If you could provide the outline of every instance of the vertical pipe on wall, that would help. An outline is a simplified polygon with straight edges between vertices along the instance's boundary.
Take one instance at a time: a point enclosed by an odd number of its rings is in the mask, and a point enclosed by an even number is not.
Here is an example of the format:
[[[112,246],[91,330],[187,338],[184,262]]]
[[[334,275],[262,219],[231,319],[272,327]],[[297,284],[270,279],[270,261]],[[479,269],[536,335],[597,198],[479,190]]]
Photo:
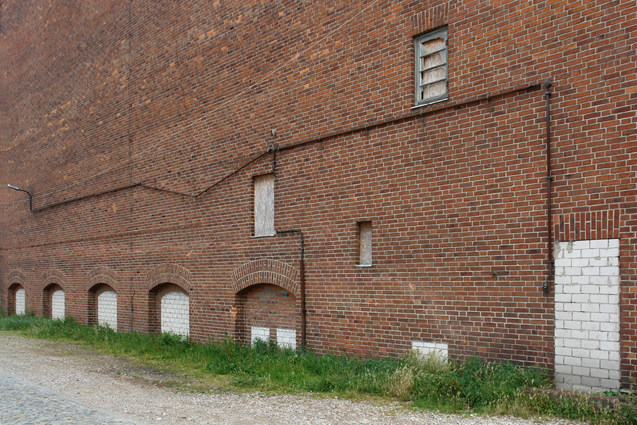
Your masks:
[[[551,93],[549,89],[552,85],[552,81],[548,80],[544,83],[545,91],[546,117],[546,169],[547,173],[546,177],[547,185],[547,224],[548,246],[548,278],[543,284],[543,289],[545,293],[549,293],[551,283],[553,279],[553,266],[554,262],[553,255],[552,212],[551,185],[552,180],[551,169],[551,143],[550,112],[550,99]]]
[[[302,231],[298,229],[292,229],[288,230],[277,230],[275,234],[294,233],[299,233],[300,237],[301,246],[300,267],[300,280],[301,314],[301,322],[302,344],[304,347],[306,344],[306,312],[305,279],[304,254],[304,237]]]

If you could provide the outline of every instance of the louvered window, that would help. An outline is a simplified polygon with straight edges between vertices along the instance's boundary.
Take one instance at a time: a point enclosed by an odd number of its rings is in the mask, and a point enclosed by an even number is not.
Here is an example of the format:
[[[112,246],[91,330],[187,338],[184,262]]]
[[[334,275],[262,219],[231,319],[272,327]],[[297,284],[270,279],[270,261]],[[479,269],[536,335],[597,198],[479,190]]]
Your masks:
[[[448,95],[447,29],[443,28],[419,37],[415,39],[416,65],[416,105],[425,104],[447,99]]]

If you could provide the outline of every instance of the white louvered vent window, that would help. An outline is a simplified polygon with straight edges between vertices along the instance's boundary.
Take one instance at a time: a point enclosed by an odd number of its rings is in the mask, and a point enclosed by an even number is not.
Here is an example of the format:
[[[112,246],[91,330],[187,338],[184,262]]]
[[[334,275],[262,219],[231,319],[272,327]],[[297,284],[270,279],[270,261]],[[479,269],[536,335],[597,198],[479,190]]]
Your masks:
[[[424,35],[415,39],[416,65],[416,105],[432,103],[438,101],[447,99],[448,95],[448,68],[447,45],[447,27]]]

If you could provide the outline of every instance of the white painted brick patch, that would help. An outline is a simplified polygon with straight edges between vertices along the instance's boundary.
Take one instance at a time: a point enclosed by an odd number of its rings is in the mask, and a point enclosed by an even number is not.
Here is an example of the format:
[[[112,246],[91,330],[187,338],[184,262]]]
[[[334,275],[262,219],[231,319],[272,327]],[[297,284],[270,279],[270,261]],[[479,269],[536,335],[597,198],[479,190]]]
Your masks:
[[[15,294],[15,306],[16,312],[15,310],[16,315],[24,315],[26,312],[26,299],[25,290],[21,288],[21,289],[17,290]]]
[[[269,342],[270,338],[270,328],[266,327],[251,326],[251,343],[254,344],[257,340],[261,340],[265,342]]]
[[[185,336],[189,336],[189,296],[181,292],[173,291],[164,295],[161,300],[161,331]]]
[[[117,294],[113,291],[107,291],[102,293],[98,297],[98,324],[101,326],[106,326],[116,331],[117,331]]]
[[[52,293],[51,300],[52,304],[51,305],[51,315],[52,319],[57,319],[64,320],[65,316],[65,292],[62,290],[58,290]]]
[[[561,242],[555,244],[555,354],[555,367],[557,387],[561,389],[599,392],[619,388],[619,245],[619,239]]]
[[[286,348],[290,348],[294,350],[296,349],[296,329],[289,329],[277,328],[277,343],[279,347]]]
[[[442,359],[446,360],[448,357],[448,344],[444,343],[431,342],[425,341],[412,341],[412,349],[417,350],[421,354],[425,356],[434,355]]]

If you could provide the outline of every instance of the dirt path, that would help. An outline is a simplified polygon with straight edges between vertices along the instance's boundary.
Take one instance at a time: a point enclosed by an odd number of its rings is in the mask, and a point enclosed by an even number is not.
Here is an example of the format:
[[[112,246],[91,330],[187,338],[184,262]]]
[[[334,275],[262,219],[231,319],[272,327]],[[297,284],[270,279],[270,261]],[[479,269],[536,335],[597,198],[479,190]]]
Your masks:
[[[406,424],[459,425],[530,425],[538,422],[506,417],[491,418],[468,417],[421,412],[413,413],[397,404],[381,405],[330,398],[313,397],[308,395],[294,396],[267,396],[256,394],[238,394],[226,391],[214,390],[210,393],[173,392],[169,387],[187,388],[189,383],[179,376],[150,368],[137,366],[125,360],[92,352],[73,344],[28,339],[11,334],[0,333],[0,370],[45,387],[60,394],[146,424],[318,424]],[[566,421],[553,421],[546,424],[573,424]]]

